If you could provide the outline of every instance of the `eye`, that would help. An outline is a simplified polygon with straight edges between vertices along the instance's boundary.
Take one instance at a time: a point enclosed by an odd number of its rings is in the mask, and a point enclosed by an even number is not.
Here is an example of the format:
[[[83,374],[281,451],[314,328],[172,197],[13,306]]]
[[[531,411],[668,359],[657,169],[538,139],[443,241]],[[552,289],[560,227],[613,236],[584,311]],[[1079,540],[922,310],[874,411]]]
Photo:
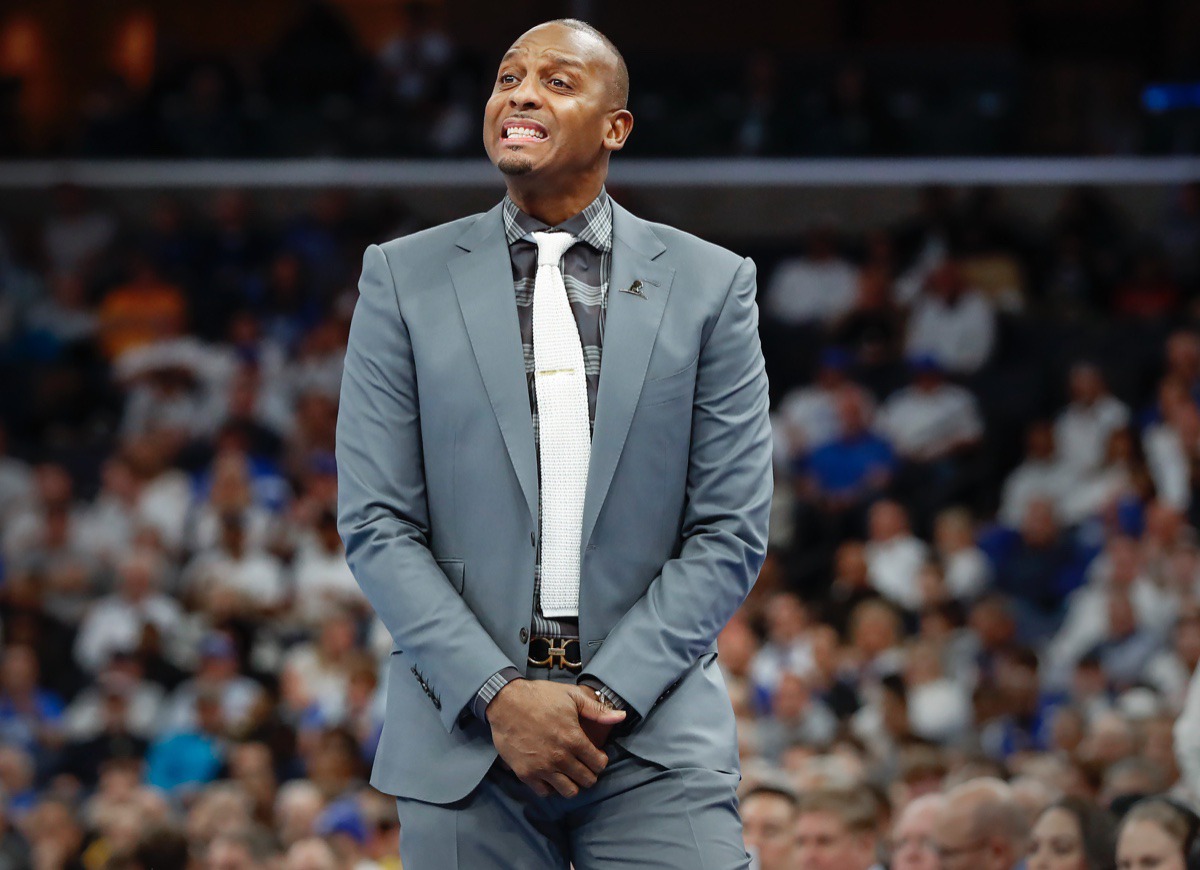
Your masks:
[[[498,80],[500,84],[511,84],[516,82],[516,76],[511,73],[504,73],[500,75]]]
[[[560,78],[555,77],[550,79],[550,84],[556,87],[566,88],[569,89],[571,84]]]

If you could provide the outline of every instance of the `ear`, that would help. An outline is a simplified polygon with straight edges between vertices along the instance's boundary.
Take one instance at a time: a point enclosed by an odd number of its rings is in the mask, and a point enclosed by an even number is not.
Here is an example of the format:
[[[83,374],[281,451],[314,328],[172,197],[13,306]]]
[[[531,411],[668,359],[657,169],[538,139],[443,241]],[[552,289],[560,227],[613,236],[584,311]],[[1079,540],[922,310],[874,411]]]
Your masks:
[[[609,125],[602,142],[602,147],[608,151],[618,151],[623,147],[633,127],[633,115],[626,109],[616,109],[609,115]]]

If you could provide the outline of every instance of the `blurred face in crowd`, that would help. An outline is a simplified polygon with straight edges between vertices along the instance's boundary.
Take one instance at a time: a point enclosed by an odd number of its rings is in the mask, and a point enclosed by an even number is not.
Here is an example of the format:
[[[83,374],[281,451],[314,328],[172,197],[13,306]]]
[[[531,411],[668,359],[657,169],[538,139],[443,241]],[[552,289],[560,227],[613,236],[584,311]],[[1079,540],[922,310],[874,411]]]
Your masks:
[[[209,847],[204,866],[205,870],[254,870],[258,865],[249,851],[242,843],[218,837]]]
[[[1078,822],[1073,814],[1062,808],[1051,808],[1040,816],[1032,831],[1030,852],[1027,864],[1028,870],[1088,870],[1082,831]]]
[[[624,99],[616,84],[619,74],[617,58],[598,37],[560,24],[548,23],[535,27],[518,38],[501,60],[492,94],[486,105],[483,132],[485,148],[492,161],[518,189],[533,192],[598,188],[606,174],[609,154],[622,148],[633,124],[632,115],[622,106]]]
[[[1098,369],[1089,365],[1078,365],[1071,369],[1069,377],[1069,391],[1073,401],[1085,405],[1092,404],[1104,395],[1105,387],[1103,379]]]
[[[21,697],[36,689],[38,678],[38,665],[33,650],[26,646],[14,645],[5,650],[0,668],[0,692],[11,697]]]
[[[835,584],[849,589],[868,588],[868,564],[866,559],[865,548],[861,543],[854,541],[842,543],[837,549],[835,559]]]
[[[768,609],[767,618],[768,625],[767,630],[769,640],[773,643],[784,645],[791,643],[802,635],[808,624],[808,616],[806,608],[797,596],[789,593],[781,593],[772,598]]]
[[[1042,460],[1051,458],[1055,451],[1055,445],[1052,425],[1046,422],[1038,422],[1029,427],[1026,437],[1026,453],[1028,458]]]
[[[773,700],[772,709],[776,718],[786,721],[794,721],[803,717],[809,706],[811,699],[809,688],[805,680],[795,673],[785,672],[780,678]]]
[[[869,514],[869,526],[870,536],[873,541],[887,541],[894,537],[904,534],[908,528],[907,517],[904,510],[899,504],[889,501],[881,501],[872,507]]]
[[[1147,819],[1136,819],[1125,824],[1121,829],[1117,850],[1117,870],[1187,870],[1181,844],[1158,823]]]
[[[851,831],[835,813],[821,811],[802,813],[796,825],[796,870],[868,870],[875,861],[875,848],[874,837],[866,833]]]
[[[760,792],[749,797],[741,805],[745,846],[757,853],[759,870],[791,870],[795,865],[795,810],[793,802],[782,795],[769,792]]]
[[[892,870],[938,870],[938,856],[932,840],[933,831],[943,800],[939,795],[930,795],[912,801],[901,814],[894,828],[892,838]]]

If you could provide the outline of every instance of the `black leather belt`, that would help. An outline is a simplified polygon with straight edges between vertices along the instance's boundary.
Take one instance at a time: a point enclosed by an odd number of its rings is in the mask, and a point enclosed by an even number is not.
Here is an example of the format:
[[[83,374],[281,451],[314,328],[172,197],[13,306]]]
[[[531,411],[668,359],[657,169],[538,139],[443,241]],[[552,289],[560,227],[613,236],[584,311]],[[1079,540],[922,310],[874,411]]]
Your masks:
[[[535,667],[562,668],[572,672],[578,672],[582,667],[580,642],[578,638],[569,638],[534,635],[529,641],[528,664]]]

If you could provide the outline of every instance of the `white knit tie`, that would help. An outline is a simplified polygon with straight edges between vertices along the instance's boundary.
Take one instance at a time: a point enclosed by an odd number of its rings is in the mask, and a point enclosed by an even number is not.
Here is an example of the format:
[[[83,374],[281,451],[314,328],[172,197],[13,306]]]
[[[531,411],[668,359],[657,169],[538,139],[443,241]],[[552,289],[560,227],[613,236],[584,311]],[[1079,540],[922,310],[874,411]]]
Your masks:
[[[590,445],[589,406],[582,348],[577,324],[570,307],[560,266],[562,255],[578,239],[566,232],[536,232],[531,235],[538,247],[538,261],[533,300],[533,335],[538,422],[542,515],[540,602],[544,617],[575,617],[578,613],[582,517],[589,463]]]

